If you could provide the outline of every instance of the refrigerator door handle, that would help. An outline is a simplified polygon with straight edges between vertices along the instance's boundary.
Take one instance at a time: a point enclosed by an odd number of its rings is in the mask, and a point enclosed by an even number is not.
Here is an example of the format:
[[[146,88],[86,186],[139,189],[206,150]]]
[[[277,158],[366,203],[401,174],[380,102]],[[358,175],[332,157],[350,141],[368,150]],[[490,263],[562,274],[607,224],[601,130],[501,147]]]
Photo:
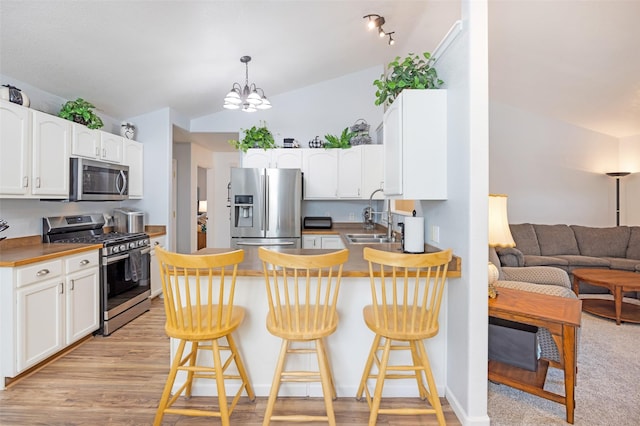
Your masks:
[[[267,174],[265,177],[265,216],[265,231],[269,231],[270,214],[269,216],[270,194],[269,188],[270,186],[269,177]]]
[[[261,187],[260,189],[261,195],[265,204],[266,205],[268,201],[265,195],[265,180],[266,178],[263,173],[260,177],[260,183]],[[266,206],[262,210],[260,225],[260,230],[263,231],[265,230],[265,226],[266,218],[265,214],[266,210]]]

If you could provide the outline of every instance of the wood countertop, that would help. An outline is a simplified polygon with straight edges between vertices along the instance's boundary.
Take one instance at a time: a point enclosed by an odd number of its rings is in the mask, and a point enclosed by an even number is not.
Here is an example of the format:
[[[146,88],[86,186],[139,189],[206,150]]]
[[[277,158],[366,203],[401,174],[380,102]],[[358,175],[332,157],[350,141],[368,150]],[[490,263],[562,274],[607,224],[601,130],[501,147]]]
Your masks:
[[[66,244],[58,243],[52,244],[42,243],[40,235],[3,240],[0,244],[0,267],[15,267],[92,250],[97,250],[101,248],[102,244]],[[345,245],[350,251],[348,262],[343,266],[343,277],[368,277],[368,264],[363,257],[363,249],[367,246],[386,251],[400,251],[400,243],[364,244],[349,244],[344,236],[348,233],[384,233],[386,229],[378,225],[372,230],[364,230],[361,224],[353,224],[343,223],[334,225],[331,229],[315,230],[303,230],[302,234],[333,234],[342,236]],[[245,248],[245,259],[239,268],[238,276],[263,276],[262,265],[256,248]],[[448,270],[448,277],[461,277],[461,259],[454,255]],[[151,238],[167,234],[165,226],[147,226],[145,230]],[[298,249],[293,252],[305,254],[318,254],[335,250],[311,249]],[[205,248],[198,251],[198,253],[217,253],[231,250],[227,248]],[[425,244],[425,251],[430,252],[435,252],[442,249]]]

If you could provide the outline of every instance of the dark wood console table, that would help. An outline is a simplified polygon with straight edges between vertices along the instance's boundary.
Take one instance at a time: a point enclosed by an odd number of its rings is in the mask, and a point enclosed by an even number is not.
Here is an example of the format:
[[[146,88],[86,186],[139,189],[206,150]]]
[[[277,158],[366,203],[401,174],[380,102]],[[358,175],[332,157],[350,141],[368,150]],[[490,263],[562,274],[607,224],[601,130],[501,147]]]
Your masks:
[[[581,309],[582,305],[580,300],[540,294],[505,288],[501,288],[496,299],[489,299],[489,316],[547,328],[551,333],[560,353],[560,363],[543,359],[538,360],[538,369],[534,372],[489,360],[488,373],[489,380],[507,385],[521,390],[566,405],[566,422],[573,424],[574,420],[575,399],[574,392],[577,370],[577,348],[576,331],[581,323]],[[553,367],[563,369],[564,373],[565,395],[557,394],[543,389],[549,364]]]

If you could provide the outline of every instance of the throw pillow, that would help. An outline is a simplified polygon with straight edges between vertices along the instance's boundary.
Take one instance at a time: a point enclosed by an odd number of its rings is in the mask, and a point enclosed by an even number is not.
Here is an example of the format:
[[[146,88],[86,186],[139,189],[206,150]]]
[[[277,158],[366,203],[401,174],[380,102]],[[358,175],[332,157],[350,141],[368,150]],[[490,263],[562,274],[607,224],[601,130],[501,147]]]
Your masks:
[[[578,255],[580,254],[575,236],[573,230],[567,225],[541,225],[535,224],[534,227],[540,248],[541,255],[544,256],[567,255]]]

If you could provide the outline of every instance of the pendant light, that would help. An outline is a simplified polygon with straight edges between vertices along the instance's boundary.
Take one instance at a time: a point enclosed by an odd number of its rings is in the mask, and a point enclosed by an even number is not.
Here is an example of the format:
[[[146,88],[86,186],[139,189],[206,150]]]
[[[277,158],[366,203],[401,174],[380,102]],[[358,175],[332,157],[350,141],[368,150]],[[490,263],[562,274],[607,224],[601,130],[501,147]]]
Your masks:
[[[245,83],[243,87],[238,83],[234,83],[230,92],[225,96],[223,108],[233,110],[241,109],[245,112],[254,112],[258,109],[268,109],[272,107],[265,95],[263,89],[257,87],[254,83],[250,84],[248,82],[248,64],[251,60],[251,56],[241,56],[240,61],[245,64]]]

